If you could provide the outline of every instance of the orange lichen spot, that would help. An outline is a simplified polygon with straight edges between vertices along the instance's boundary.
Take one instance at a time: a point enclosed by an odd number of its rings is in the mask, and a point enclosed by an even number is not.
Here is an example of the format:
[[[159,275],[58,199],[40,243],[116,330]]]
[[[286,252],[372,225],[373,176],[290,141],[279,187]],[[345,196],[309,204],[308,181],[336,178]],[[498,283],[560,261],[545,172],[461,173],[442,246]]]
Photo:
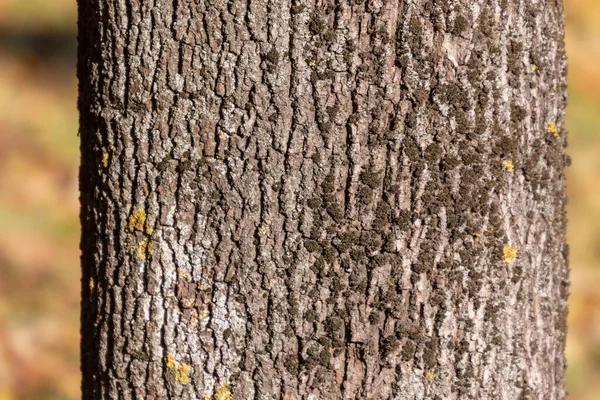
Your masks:
[[[214,396],[214,400],[233,400],[232,394],[229,389],[229,385],[227,384],[222,384],[218,391],[216,392]]]
[[[505,263],[509,263],[513,262],[516,258],[518,253],[518,249],[517,246],[509,245],[505,245],[503,248],[503,262]]]
[[[504,170],[505,170],[512,173],[513,171],[514,173],[514,165],[512,161],[513,160],[504,160],[503,162],[503,166]]]
[[[177,369],[177,371],[175,379],[180,382],[183,383],[188,383],[190,379],[189,376],[189,366],[185,363],[181,363]]]
[[[109,163],[109,153],[104,153],[103,156],[102,160],[102,164],[104,168],[107,168]]]
[[[141,260],[145,260],[153,254],[153,241],[147,238],[145,238],[140,242],[138,244],[137,251],[137,255]]]
[[[549,133],[553,134],[554,137],[558,137],[559,134],[558,129],[555,123],[556,122],[551,122],[547,125],[546,130],[546,132]]]
[[[437,375],[430,371],[427,371],[425,375],[426,379],[431,380],[433,380],[436,376]]]
[[[95,282],[93,278],[90,278],[89,283],[90,292],[91,291],[93,291],[95,287]]]
[[[336,369],[334,370],[336,383],[340,384],[343,383],[344,378],[344,374],[340,369]]]
[[[174,369],[175,367],[175,362],[174,364],[175,359],[174,356],[170,355],[167,355],[166,360],[166,367],[170,369]]]

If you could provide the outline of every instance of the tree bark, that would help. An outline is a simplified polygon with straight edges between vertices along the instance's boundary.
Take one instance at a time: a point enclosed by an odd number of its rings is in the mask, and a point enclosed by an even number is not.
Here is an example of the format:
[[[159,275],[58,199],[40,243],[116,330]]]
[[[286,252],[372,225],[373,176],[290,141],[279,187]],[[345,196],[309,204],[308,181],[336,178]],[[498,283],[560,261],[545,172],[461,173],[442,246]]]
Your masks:
[[[82,259],[82,390],[84,399],[564,399],[565,344],[568,283],[564,181],[566,76],[562,0],[362,0],[344,1],[296,0],[79,0],[79,43]]]

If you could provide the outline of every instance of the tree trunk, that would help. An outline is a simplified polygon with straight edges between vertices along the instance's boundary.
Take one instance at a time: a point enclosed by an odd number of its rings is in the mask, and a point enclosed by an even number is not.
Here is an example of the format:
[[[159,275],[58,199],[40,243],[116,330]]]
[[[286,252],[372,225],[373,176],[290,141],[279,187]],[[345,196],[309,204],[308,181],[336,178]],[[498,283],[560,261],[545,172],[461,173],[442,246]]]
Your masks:
[[[82,236],[82,392],[85,399],[564,399],[564,351],[568,285],[564,180],[566,133],[563,128],[566,97],[562,2],[558,0],[359,0],[347,1],[293,0],[79,0],[79,46]]]

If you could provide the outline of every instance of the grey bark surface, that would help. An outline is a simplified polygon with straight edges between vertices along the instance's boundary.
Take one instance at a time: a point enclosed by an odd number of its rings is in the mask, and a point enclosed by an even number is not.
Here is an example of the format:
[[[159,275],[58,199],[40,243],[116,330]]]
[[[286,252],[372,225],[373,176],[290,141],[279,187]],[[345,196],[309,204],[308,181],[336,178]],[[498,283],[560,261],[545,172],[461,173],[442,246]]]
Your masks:
[[[79,43],[82,259],[82,397],[95,399],[564,399],[565,345],[568,284],[564,182],[566,74],[561,0],[335,0],[79,0]]]

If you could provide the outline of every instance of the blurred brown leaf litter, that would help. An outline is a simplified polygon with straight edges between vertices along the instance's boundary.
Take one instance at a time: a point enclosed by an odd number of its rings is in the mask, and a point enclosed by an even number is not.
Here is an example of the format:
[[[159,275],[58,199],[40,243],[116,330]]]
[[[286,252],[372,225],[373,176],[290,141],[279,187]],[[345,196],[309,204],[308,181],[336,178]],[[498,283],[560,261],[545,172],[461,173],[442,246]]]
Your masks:
[[[76,5],[74,0],[0,0],[0,400],[30,399],[63,400],[79,398],[79,237],[77,180],[78,152],[75,67]],[[600,2],[596,0],[565,0],[567,15],[567,48],[569,59],[569,100],[568,113],[569,149],[574,164],[567,170],[569,199],[569,240],[571,251],[572,280],[567,354],[569,362],[567,374],[570,399],[579,400],[596,399],[600,389],[600,249],[600,166],[600,46]]]

